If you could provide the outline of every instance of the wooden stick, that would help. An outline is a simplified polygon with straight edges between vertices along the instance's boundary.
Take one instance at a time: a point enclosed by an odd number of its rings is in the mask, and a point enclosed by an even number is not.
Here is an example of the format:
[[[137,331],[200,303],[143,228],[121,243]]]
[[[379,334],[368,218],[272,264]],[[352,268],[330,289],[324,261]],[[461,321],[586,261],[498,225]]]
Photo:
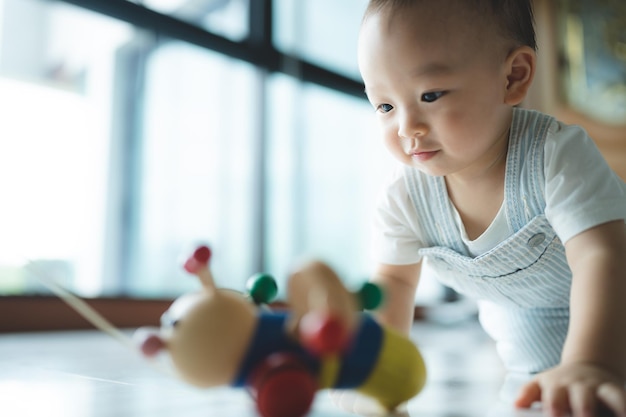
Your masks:
[[[48,277],[42,278],[46,275],[34,268],[31,261],[24,267],[32,272],[39,282],[49,289],[79,314],[97,328],[108,334],[135,352],[137,349],[131,338],[118,329],[99,313],[90,306],[83,300],[72,293]]]

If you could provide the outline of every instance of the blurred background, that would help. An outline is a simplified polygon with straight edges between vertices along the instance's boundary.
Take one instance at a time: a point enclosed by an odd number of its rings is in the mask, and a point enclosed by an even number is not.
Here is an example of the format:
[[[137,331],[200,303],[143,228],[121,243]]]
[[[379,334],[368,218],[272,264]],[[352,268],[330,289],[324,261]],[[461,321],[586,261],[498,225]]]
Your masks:
[[[372,109],[365,98],[356,65],[356,42],[365,0],[0,0],[0,299],[46,293],[24,263],[30,262],[49,279],[54,279],[83,297],[171,298],[198,285],[181,271],[179,258],[198,243],[208,243],[214,249],[213,270],[220,286],[243,290],[247,278],[258,271],[274,274],[281,288],[292,263],[303,256],[321,257],[335,267],[350,286],[366,280],[371,267],[369,248],[370,220],[376,196],[393,166],[377,135]],[[622,1],[536,1],[541,60],[536,85],[527,105],[584,125],[597,136],[614,167],[624,173],[626,110],[626,36]],[[451,298],[450,293],[428,278],[422,281],[417,303],[429,305]]]

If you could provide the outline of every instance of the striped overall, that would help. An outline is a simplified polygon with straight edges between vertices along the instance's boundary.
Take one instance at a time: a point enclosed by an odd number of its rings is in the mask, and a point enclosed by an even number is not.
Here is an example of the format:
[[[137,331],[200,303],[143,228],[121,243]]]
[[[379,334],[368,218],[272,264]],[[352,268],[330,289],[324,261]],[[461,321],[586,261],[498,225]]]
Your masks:
[[[488,252],[476,257],[469,257],[455,219],[454,209],[448,196],[444,178],[425,175],[414,168],[406,167],[405,177],[411,200],[421,214],[420,223],[427,248],[419,250],[421,255],[427,257],[442,283],[469,297],[478,300],[481,325],[496,342],[498,351],[507,369],[514,372],[535,373],[558,364],[568,328],[571,272],[566,261],[564,246],[543,214],[546,206],[544,195],[544,145],[548,128],[554,119],[546,115],[529,110],[515,109],[511,129],[507,158],[504,197],[506,218],[513,235]]]

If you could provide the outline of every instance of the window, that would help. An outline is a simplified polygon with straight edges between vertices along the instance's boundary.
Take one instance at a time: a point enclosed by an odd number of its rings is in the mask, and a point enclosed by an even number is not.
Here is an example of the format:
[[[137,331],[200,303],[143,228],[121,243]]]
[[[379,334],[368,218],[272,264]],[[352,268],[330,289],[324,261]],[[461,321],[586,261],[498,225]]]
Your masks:
[[[57,279],[81,296],[172,297],[198,285],[181,271],[179,257],[199,241],[209,243],[214,251],[213,270],[220,286],[243,290],[248,276],[261,271],[276,275],[281,289],[293,262],[303,256],[318,256],[330,262],[352,286],[366,279],[369,271],[369,229],[374,200],[392,165],[376,135],[371,106],[366,102],[356,68],[356,36],[366,1],[226,0],[97,0],[89,1],[0,0],[0,114],[7,116],[0,125],[0,194],[4,203],[0,210],[0,294],[25,294],[43,291],[23,262],[32,260],[38,275]]]
[[[128,293],[140,295],[173,295],[198,284],[181,273],[179,256],[194,243],[209,243],[213,249],[212,269],[219,285],[243,289],[246,279],[255,271],[254,257],[255,185],[255,167],[257,163],[254,91],[258,82],[254,67],[225,56],[180,42],[169,42],[154,50],[147,61],[141,153],[138,159],[140,184],[133,199],[135,211],[132,233],[127,237],[136,244],[130,248],[130,267],[127,280],[121,284]]]
[[[60,279],[65,285],[84,295],[100,295],[107,285],[103,275],[105,230],[107,211],[107,180],[109,173],[109,145],[115,51],[132,36],[133,30],[129,24],[63,4],[28,0],[0,0],[0,115],[0,193],[3,203],[0,209],[0,292],[4,294],[19,294],[40,291],[42,287],[21,267],[28,260],[33,261],[46,275]]]
[[[249,0],[197,0],[193,1],[185,0],[128,0],[135,3],[149,8],[203,28],[232,40],[239,41],[244,40],[248,36]]]
[[[388,174],[391,162],[376,135],[372,107],[367,101],[309,84],[303,85],[290,77],[279,75],[272,78],[268,108],[270,112],[268,178],[268,231],[267,248],[270,270],[285,276],[293,262],[304,255],[321,257],[332,264],[350,284],[355,285],[367,279],[371,267],[369,246],[370,220],[377,194]]]
[[[360,76],[357,66],[357,37],[362,16],[368,0],[275,0],[274,4],[276,27],[274,38],[277,48],[286,53],[297,55],[316,64],[343,74],[360,81]]]

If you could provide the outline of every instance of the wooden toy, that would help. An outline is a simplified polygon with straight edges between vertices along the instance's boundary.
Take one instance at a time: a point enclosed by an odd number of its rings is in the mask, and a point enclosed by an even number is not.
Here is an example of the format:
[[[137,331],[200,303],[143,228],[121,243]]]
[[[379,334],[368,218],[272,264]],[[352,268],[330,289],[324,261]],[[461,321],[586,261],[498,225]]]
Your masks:
[[[231,386],[248,388],[256,402],[259,414],[264,417],[301,417],[307,413],[318,390],[327,388],[356,390],[379,401],[387,410],[391,410],[418,394],[425,382],[425,366],[419,351],[409,339],[391,329],[379,325],[369,314],[360,312],[358,308],[375,306],[381,298],[380,291],[369,283],[356,295],[348,291],[332,270],[321,262],[311,262],[298,269],[288,280],[288,297],[289,311],[274,311],[254,305],[269,302],[276,294],[276,284],[270,276],[262,275],[249,283],[250,298],[237,292],[216,287],[209,268],[211,250],[204,246],[197,249],[184,265],[185,269],[199,278],[202,284],[201,291],[185,295],[176,300],[162,317],[162,327],[156,332],[145,332],[140,341],[141,351],[148,357],[165,350],[181,378],[191,384],[200,387]]]

